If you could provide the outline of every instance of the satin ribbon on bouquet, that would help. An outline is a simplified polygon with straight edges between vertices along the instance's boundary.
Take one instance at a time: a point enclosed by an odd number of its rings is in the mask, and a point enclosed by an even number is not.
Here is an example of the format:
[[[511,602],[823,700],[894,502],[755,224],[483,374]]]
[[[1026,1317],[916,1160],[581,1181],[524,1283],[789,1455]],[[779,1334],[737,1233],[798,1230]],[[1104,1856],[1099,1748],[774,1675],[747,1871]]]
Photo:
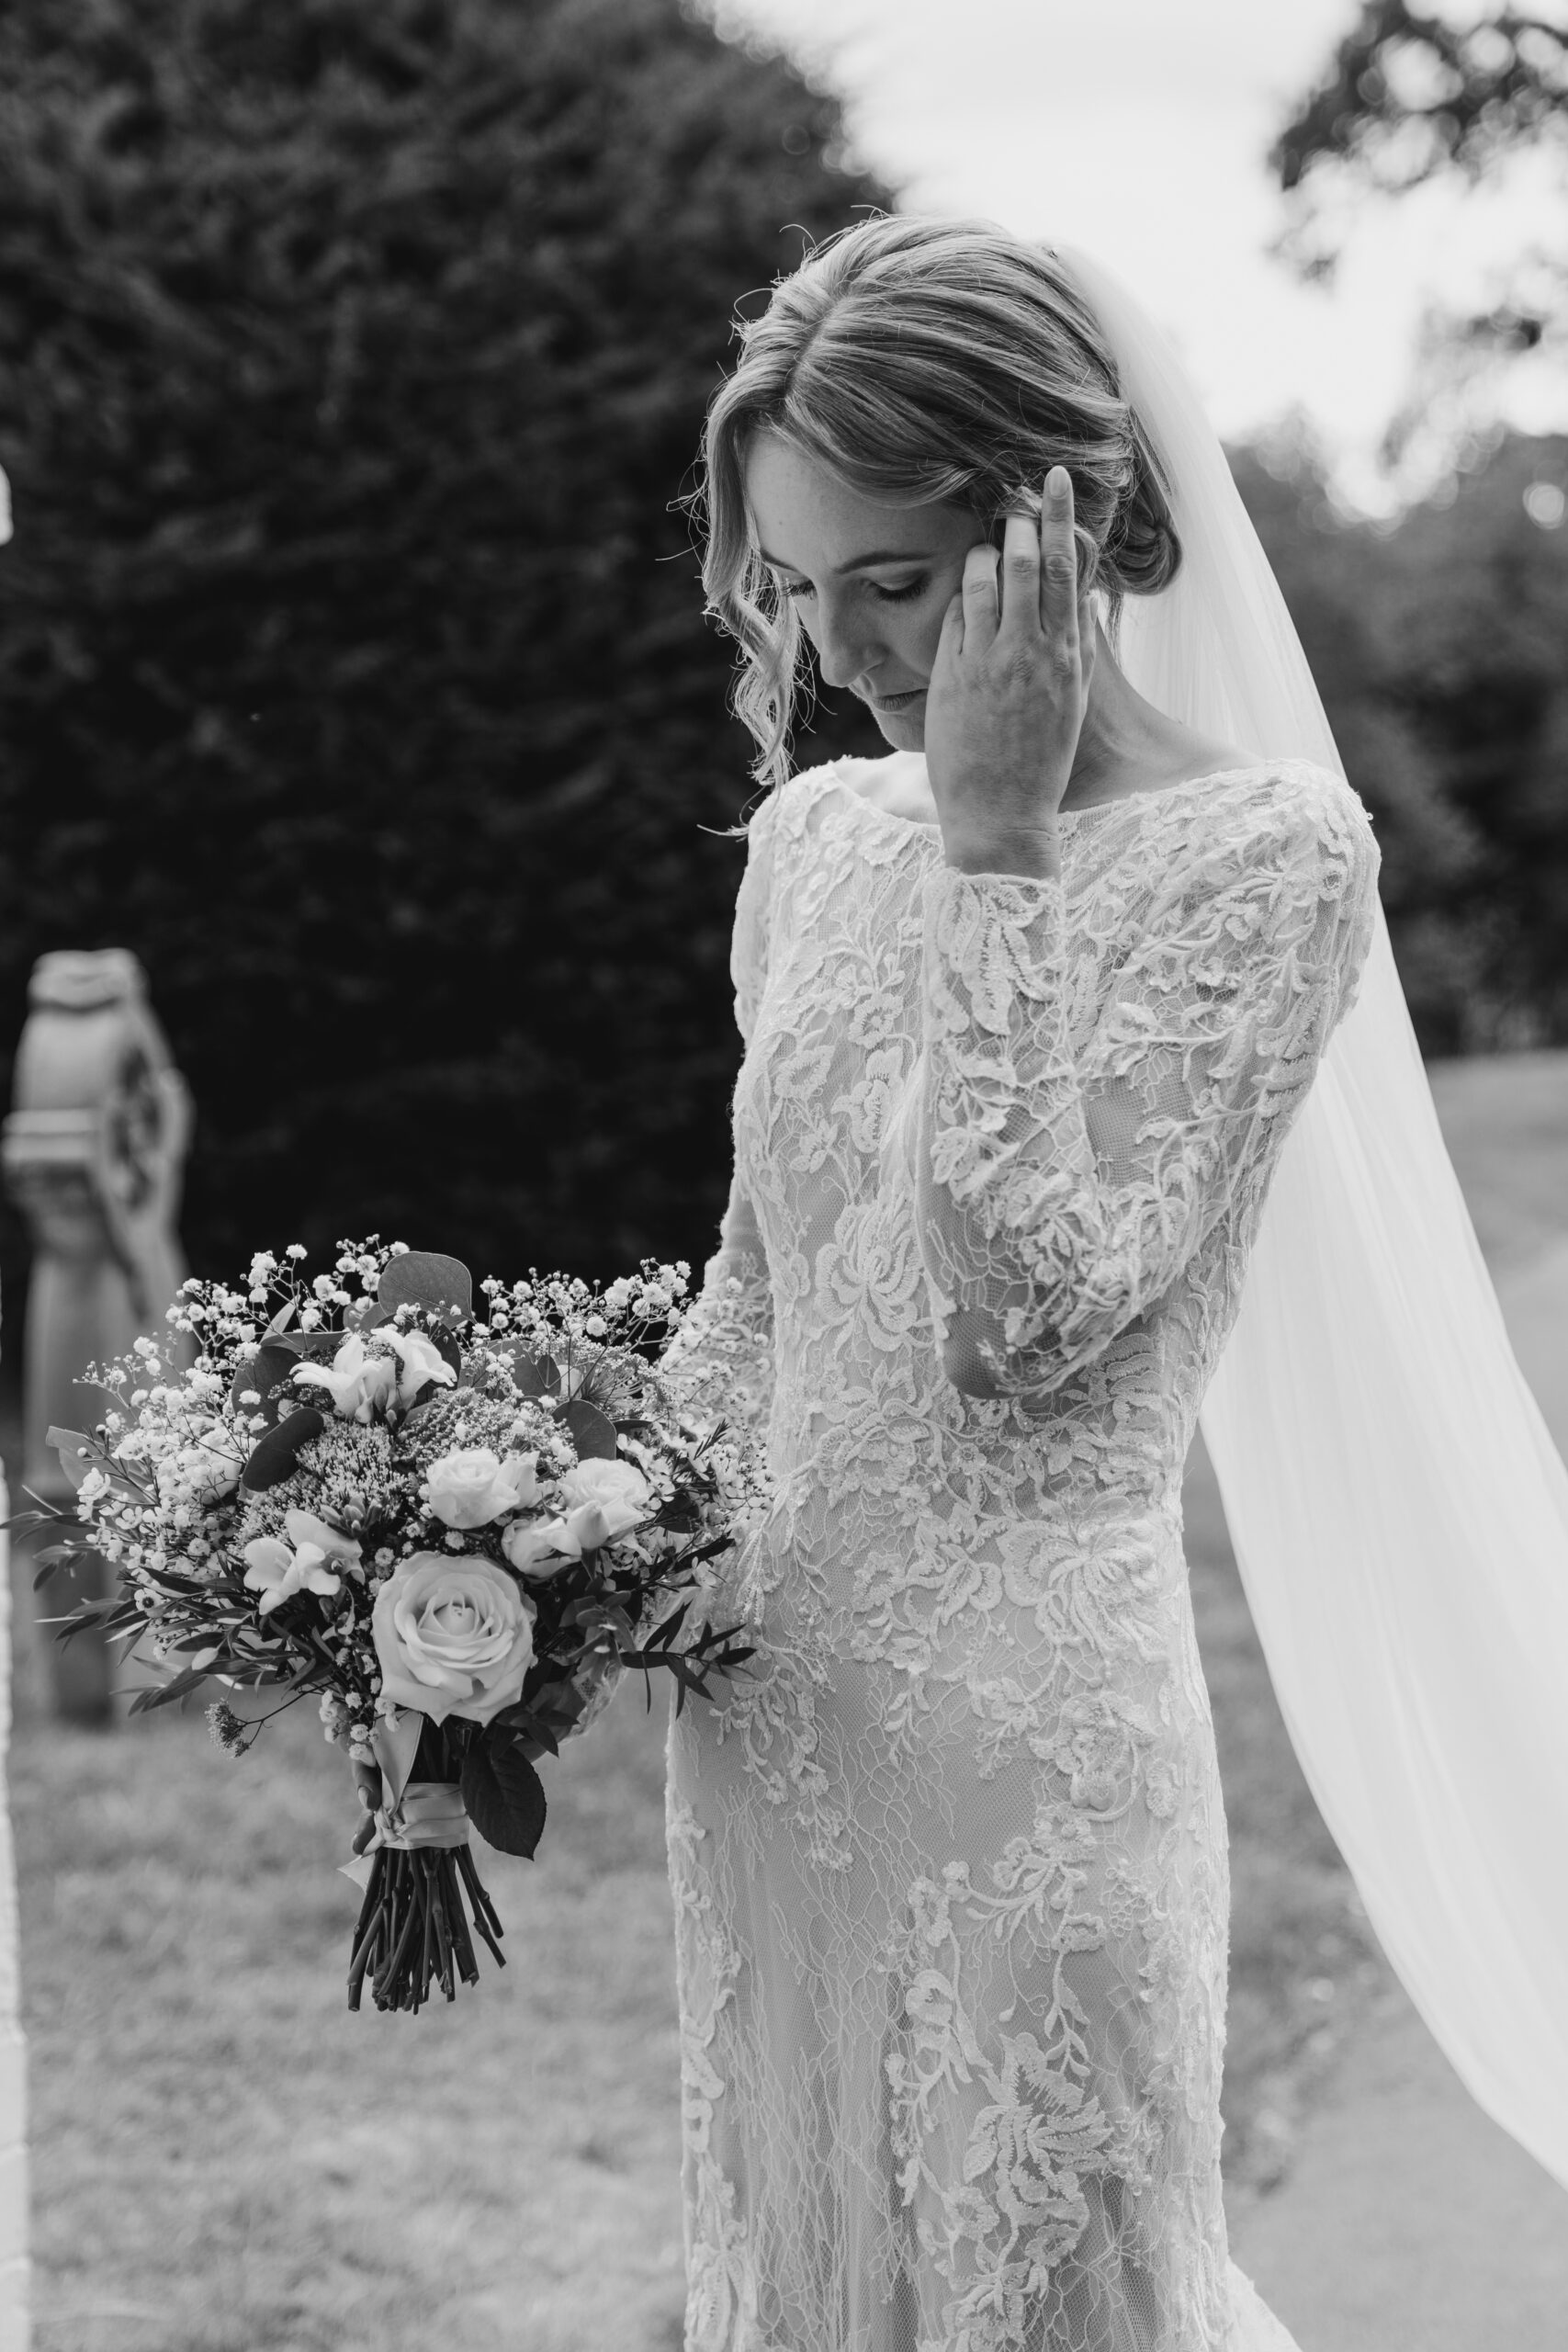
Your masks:
[[[367,1888],[376,1851],[382,1847],[408,1851],[420,1848],[453,1849],[469,1843],[470,1826],[457,1783],[409,1780],[424,1724],[423,1715],[404,1710],[393,1724],[383,1719],[373,1733],[370,1745],[382,1779],[383,1803],[374,1813],[375,1832],[362,1854],[339,1869],[363,1889]]]

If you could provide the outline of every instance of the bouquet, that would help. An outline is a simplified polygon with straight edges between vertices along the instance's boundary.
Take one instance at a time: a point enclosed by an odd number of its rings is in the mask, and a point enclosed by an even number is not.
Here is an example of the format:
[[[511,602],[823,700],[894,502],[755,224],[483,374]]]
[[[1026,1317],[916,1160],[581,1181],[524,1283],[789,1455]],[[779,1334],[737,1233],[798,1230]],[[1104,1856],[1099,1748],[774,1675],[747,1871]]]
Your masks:
[[[40,1557],[40,1578],[93,1552],[119,1570],[116,1598],[81,1603],[62,1623],[62,1639],[94,1624],[170,1670],[135,1696],[133,1713],[178,1702],[211,1679],[233,1691],[281,1690],[280,1708],[316,1694],[328,1738],[380,1776],[369,1849],[347,1869],[365,1889],[349,1968],[349,2006],[356,2009],[367,1977],[377,2007],[418,2009],[438,1979],[447,2000],[478,1976],[473,1934],[501,1961],[501,1925],[468,1852],[469,1825],[499,1850],[532,1857],[546,1822],[546,1793],[533,1760],[588,1728],[627,1668],[673,1675],[677,1708],[753,1655],[734,1634],[685,1622],[706,1563],[728,1547],[762,1498],[755,1457],[729,1430],[690,1427],[651,1361],[651,1340],[680,1322],[687,1269],[652,1264],[604,1288],[555,1273],[484,1283],[480,1315],[468,1270],[454,1258],[378,1243],[343,1244],[333,1272],[305,1280],[302,1247],[254,1258],[244,1290],[188,1281],[169,1313],[170,1334],[92,1374],[108,1406],[94,1432],[50,1431],[76,1492],[76,1511],[30,1514],[66,1531]],[[207,1711],[220,1746],[243,1754],[266,1720],[220,1700]]]

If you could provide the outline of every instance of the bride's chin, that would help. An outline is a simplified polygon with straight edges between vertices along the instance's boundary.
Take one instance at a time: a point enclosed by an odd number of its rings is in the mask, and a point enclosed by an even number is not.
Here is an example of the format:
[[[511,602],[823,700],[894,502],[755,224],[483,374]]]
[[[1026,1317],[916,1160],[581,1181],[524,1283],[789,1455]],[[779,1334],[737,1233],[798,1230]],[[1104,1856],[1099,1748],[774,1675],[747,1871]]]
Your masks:
[[[871,709],[874,719],[886,740],[901,749],[923,749],[923,729],[924,703],[922,698],[903,712]]]

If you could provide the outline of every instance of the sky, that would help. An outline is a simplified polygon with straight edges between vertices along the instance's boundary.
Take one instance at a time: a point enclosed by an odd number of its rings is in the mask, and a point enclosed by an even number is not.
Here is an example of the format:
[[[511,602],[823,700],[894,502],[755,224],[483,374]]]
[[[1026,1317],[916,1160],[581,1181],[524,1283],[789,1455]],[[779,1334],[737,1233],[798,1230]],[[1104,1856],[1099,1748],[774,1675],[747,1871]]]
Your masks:
[[[1024,234],[1059,235],[1092,249],[1139,293],[1181,345],[1222,436],[1258,436],[1297,410],[1319,437],[1348,503],[1386,512],[1397,495],[1378,463],[1378,444],[1410,385],[1417,329],[1426,301],[1484,293],[1497,268],[1556,204],[1542,166],[1526,166],[1491,195],[1432,190],[1362,207],[1334,287],[1309,288],[1267,250],[1288,216],[1264,161],[1272,138],[1359,14],[1358,0],[706,0],[721,29],[773,36],[845,98],[855,153],[894,181],[909,209],[976,211]],[[1506,412],[1527,430],[1568,429],[1568,386],[1540,368],[1514,374]]]

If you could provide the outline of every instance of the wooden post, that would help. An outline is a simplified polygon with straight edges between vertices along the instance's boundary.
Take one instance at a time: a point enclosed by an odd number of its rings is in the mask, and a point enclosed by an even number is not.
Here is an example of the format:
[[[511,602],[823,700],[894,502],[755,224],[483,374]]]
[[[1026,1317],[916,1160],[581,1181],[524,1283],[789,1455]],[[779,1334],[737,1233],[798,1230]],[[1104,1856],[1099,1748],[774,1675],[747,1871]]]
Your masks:
[[[47,1500],[70,1502],[71,1488],[43,1437],[50,1424],[91,1428],[101,1416],[102,1399],[74,1385],[89,1364],[123,1353],[141,1332],[163,1335],[164,1312],[186,1273],[177,1235],[179,1197],[191,1120],[189,1096],[146,999],[144,976],[136,958],[124,950],[47,954],[35,966],[0,1153],[6,1190],[28,1225],[34,1250],[24,1337],[24,1483]],[[101,1724],[112,1719],[111,1656],[107,1643],[78,1635],[65,1650],[48,1643],[57,1707],[74,1720]],[[100,1560],[96,1575],[51,1580],[40,1599],[41,1613],[53,1616],[79,1597],[103,1598],[111,1589],[110,1569]]]

